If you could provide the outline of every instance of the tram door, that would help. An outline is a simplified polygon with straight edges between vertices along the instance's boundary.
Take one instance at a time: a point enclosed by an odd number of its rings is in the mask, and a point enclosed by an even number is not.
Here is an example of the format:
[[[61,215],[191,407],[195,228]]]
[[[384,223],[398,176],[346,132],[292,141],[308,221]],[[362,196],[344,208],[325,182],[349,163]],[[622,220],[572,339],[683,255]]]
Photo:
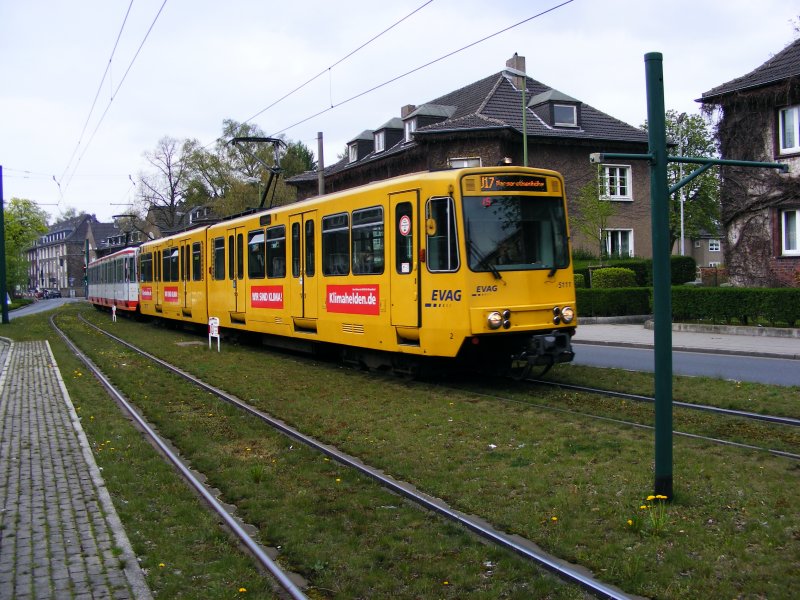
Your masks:
[[[392,234],[388,238],[390,262],[388,266],[390,274],[391,302],[391,324],[400,327],[420,327],[420,316],[419,293],[420,288],[419,247],[419,195],[417,190],[390,195],[390,225]]]
[[[179,302],[181,306],[181,311],[184,316],[191,316],[192,306],[192,288],[191,284],[192,247],[190,238],[179,240],[180,279],[179,286]]]
[[[291,275],[289,283],[289,299],[292,317],[296,318],[317,319],[317,309],[318,277],[316,273],[316,210],[290,216],[289,222],[290,226],[291,248],[290,256],[291,264]]]
[[[247,293],[244,278],[245,269],[244,265],[245,257],[244,227],[228,228],[226,237],[227,279],[230,285],[228,304],[232,319],[243,318],[247,304]]]

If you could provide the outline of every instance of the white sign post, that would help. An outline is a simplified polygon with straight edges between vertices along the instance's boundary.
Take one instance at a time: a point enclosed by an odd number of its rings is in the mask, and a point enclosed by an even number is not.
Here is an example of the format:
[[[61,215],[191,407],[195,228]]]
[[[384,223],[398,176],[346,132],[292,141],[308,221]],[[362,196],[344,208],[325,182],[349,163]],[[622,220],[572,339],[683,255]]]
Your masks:
[[[209,348],[210,350],[212,347],[212,338],[215,337],[217,341],[217,348],[220,353],[220,345],[219,322],[219,318],[215,317],[210,317],[208,322]]]

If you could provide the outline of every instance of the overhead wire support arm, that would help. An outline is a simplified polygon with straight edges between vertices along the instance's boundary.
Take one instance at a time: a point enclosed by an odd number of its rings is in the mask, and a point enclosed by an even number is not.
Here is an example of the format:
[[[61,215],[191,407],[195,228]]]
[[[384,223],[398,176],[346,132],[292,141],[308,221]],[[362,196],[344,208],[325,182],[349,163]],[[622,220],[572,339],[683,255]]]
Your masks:
[[[277,184],[275,179],[282,171],[280,164],[280,150],[281,146],[286,147],[286,143],[282,139],[274,137],[250,136],[241,136],[239,137],[233,137],[228,143],[238,147],[239,150],[245,153],[264,167],[269,172],[269,176],[260,198],[259,210],[264,208],[267,195],[271,187],[273,187],[273,192],[270,207],[271,209]],[[275,165],[268,165],[259,157],[244,146],[237,146],[243,143],[271,143],[273,146],[273,154],[275,161]],[[275,181],[275,187],[272,186]]]

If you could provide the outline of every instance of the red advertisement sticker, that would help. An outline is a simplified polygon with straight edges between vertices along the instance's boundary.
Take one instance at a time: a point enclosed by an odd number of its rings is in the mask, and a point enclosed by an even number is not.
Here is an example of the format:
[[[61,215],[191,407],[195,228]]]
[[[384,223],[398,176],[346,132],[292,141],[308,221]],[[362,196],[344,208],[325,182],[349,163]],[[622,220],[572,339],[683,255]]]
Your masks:
[[[143,301],[147,301],[152,300],[152,287],[150,286],[142,286],[141,289],[141,296]]]
[[[283,286],[251,286],[250,291],[251,308],[263,308],[282,309],[284,306]]]
[[[178,303],[178,286],[164,286],[164,303]]]
[[[327,312],[338,313],[374,315],[379,315],[379,286],[375,285],[328,285],[326,293]]]

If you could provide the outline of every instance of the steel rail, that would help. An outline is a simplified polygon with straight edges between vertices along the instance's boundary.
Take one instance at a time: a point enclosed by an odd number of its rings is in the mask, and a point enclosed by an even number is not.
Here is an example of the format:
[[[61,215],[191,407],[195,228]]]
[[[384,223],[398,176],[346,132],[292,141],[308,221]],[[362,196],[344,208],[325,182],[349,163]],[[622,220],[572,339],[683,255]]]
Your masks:
[[[100,370],[69,338],[58,326],[54,315],[50,317],[50,324],[62,338],[70,349],[87,367],[116,402],[123,406],[125,410],[135,421],[181,474],[222,519],[234,534],[248,549],[262,566],[270,572],[284,590],[295,600],[304,600],[308,598],[289,577],[284,570],[267,555],[263,549],[242,527],[236,520],[183,463],[180,459],[140,415]]]
[[[796,427],[800,427],[800,419],[756,413],[738,410],[673,400],[672,404],[678,407],[749,419]],[[535,383],[558,387],[569,390],[578,391],[627,399],[635,401],[653,403],[655,399],[649,396],[614,391],[556,382],[533,378],[526,380]]]
[[[483,538],[508,549],[548,570],[562,579],[576,584],[597,597],[610,600],[631,600],[631,596],[612,586],[600,582],[586,572],[585,568],[572,568],[565,562],[534,547],[532,543],[517,536],[511,536],[450,507],[443,501],[418,491],[409,483],[397,480],[365,464],[360,460],[306,435],[276,418],[213,386],[89,322],[80,316],[84,323],[131,350],[149,359],[210,393],[260,419],[285,435],[323,453],[339,463],[352,468],[376,481],[384,487],[429,510],[458,523]]]

